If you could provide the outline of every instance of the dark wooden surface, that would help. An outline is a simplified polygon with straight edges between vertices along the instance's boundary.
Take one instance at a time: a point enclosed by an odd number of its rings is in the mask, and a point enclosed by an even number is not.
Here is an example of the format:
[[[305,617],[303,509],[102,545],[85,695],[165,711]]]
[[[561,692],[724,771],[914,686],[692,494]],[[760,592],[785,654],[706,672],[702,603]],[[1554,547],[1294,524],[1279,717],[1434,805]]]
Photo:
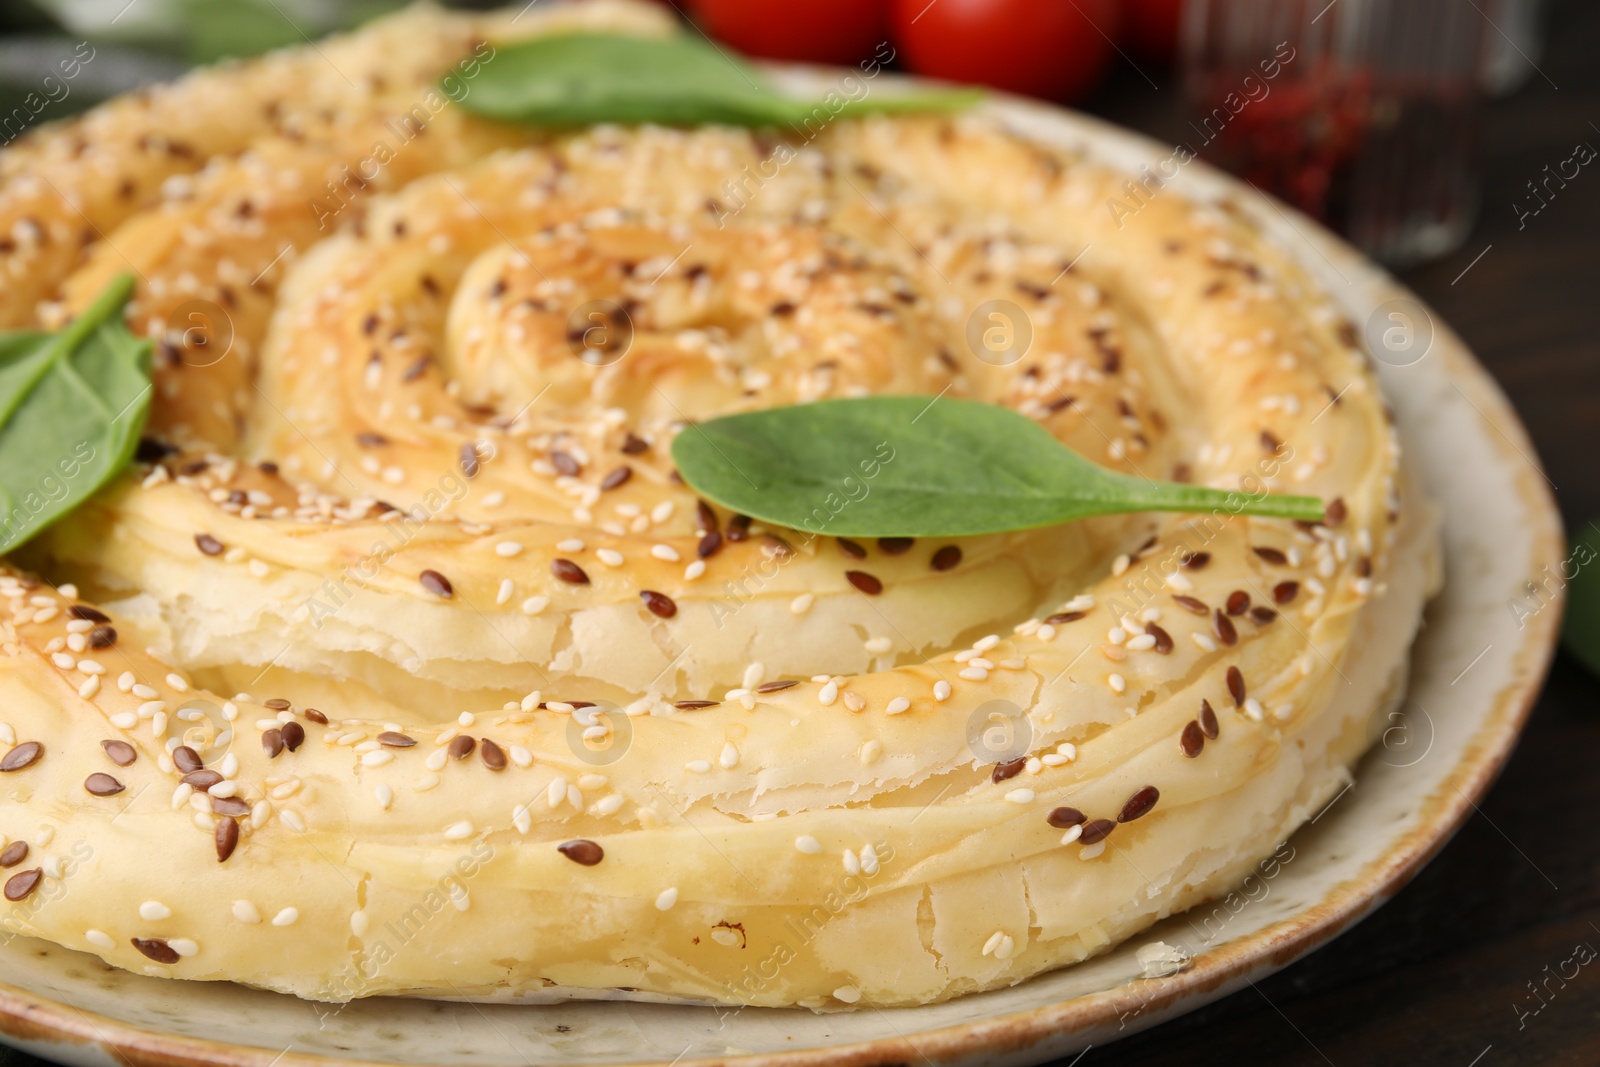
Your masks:
[[[1600,682],[1560,655],[1523,739],[1499,782],[1444,852],[1390,903],[1346,935],[1259,985],[1145,1033],[1062,1062],[1087,1067],[1242,1064],[1270,1067],[1307,1064],[1502,1067],[1509,1065],[1600,1066],[1600,958],[1564,985],[1549,979],[1540,1001],[1531,994],[1583,943],[1600,949]],[[1488,106],[1482,137],[1483,208],[1476,228],[1458,253],[1403,277],[1459,333],[1506,389],[1531,431],[1570,528],[1600,514],[1600,434],[1600,168],[1589,167],[1521,230],[1513,207],[1544,168],[1567,158],[1580,140],[1600,147],[1600,42],[1600,3],[1566,0],[1549,11],[1549,48],[1532,80],[1517,94]],[[1180,137],[1176,88],[1170,73],[1147,69],[1158,89],[1127,69],[1090,103],[1090,110],[1159,136]],[[0,1048],[0,1067],[44,1067],[31,1057]]]
[[[1501,778],[1452,842],[1404,891],[1370,918],[1332,943],[1264,982],[1180,1019],[1084,1055],[1077,1067],[1368,1064],[1504,1067],[1508,1065],[1600,1065],[1600,958],[1564,985],[1551,978],[1542,1009],[1527,985],[1547,980],[1582,942],[1600,952],[1600,681],[1560,654],[1523,739]],[[1570,530],[1600,515],[1600,169],[1585,171],[1521,229],[1514,208],[1546,165],[1555,166],[1582,140],[1600,150],[1600,52],[1600,3],[1574,0],[1550,8],[1548,51],[1524,89],[1487,107],[1482,138],[1483,207],[1474,231],[1456,254],[1401,276],[1457,331],[1504,387],[1530,430]],[[1092,109],[1125,125],[1176,138],[1176,90],[1170,76],[1150,69],[1159,91],[1130,71],[1093,102]]]

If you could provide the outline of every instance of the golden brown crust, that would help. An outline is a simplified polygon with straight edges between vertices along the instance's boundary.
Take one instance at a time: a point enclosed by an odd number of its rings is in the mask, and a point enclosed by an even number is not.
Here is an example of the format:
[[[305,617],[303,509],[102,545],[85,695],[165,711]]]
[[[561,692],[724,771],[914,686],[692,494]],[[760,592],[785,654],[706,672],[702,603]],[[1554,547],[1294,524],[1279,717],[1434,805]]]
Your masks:
[[[327,48],[353,66],[403,46],[413,80],[343,97],[324,137],[286,138],[269,124],[190,133],[207,166],[174,199],[128,206],[82,266],[33,258],[43,317],[78,307],[130,261],[143,277],[129,321],[159,337],[185,300],[211,300],[232,320],[234,348],[219,362],[174,338],[159,366],[152,432],[179,448],[98,497],[27,552],[61,590],[0,576],[5,747],[42,741],[42,759],[0,777],[8,839],[39,841],[44,887],[13,909],[20,927],[127,967],[184,978],[230,979],[332,1001],[369,994],[662,996],[764,1004],[912,1004],[1006,984],[1088,955],[1229,885],[1338,788],[1396,687],[1433,570],[1432,520],[1409,484],[1358,340],[1292,260],[1228,210],[1160,190],[1131,217],[1104,209],[1125,177],[1021,140],[989,117],[841,122],[801,145],[725,130],[596,129],[544,142],[446,110],[421,141],[400,146],[367,192],[330,215],[270,186],[303,191],[475,44],[539,26],[412,12]],[[1026,534],[862,546],[825,536],[825,520],[848,500],[818,501],[824,536],[742,526],[674,481],[667,448],[687,418],[862,391],[968,396],[1015,406],[1092,460],[1126,472],[1338,500],[1323,526],[1217,515],[1107,518]],[[133,141],[94,140],[110,177],[81,174],[54,147],[66,127],[5,161],[0,207],[34,179],[92,190],[148,163]],[[261,97],[268,77],[312,60],[296,52],[192,78],[158,94]],[[975,308],[1009,300],[1033,332],[1026,354],[1011,362],[967,341]],[[187,784],[181,738],[231,730]],[[646,31],[660,19],[621,3],[584,16]],[[133,764],[114,762],[102,739],[135,746]],[[590,324],[632,334],[595,345]]]

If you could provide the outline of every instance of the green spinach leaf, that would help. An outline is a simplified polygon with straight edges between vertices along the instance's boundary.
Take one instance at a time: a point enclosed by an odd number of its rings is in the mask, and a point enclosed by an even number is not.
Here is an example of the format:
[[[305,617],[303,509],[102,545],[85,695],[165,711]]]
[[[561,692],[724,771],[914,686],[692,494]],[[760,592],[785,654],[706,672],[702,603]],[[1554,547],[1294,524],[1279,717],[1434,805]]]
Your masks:
[[[830,400],[722,417],[684,428],[671,450],[684,481],[711,500],[737,512],[780,526],[842,536],[961,536],[1027,529],[1099,515],[1142,511],[1215,512],[1316,521],[1323,517],[1323,502],[1316,497],[1245,493],[1124,476],[1090,463],[1058,442],[1035,422],[1007,408],[972,401],[909,395]]]
[[[982,94],[966,90],[946,90],[895,95],[867,93],[856,98],[839,92],[821,100],[802,100],[778,92],[760,72],[733,55],[688,35],[654,38],[609,34],[574,33],[540,37],[502,48],[476,75],[461,106],[485,117],[542,126],[573,127],[606,122],[688,126],[717,123],[749,127],[822,124],[837,116],[879,112],[951,111],[971,106]]]
[[[120,314],[134,287],[131,274],[116,278],[85,311],[60,332],[18,331],[0,333],[0,553],[15,548],[76,507],[127,465],[135,450],[151,402],[150,343],[129,333]]]

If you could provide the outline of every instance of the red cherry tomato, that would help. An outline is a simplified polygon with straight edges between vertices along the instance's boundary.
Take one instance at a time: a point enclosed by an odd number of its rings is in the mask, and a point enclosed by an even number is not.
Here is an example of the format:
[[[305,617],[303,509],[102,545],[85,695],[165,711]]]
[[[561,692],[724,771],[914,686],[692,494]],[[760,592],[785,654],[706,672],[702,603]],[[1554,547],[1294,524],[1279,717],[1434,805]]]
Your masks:
[[[1120,40],[1136,57],[1166,64],[1171,63],[1177,54],[1182,14],[1185,0],[1121,0],[1121,29]]]
[[[873,54],[888,39],[887,22],[888,0],[688,0],[689,11],[694,20],[710,35],[748,54],[768,58],[848,65]]]
[[[1097,83],[1114,52],[1110,40],[1118,26],[1116,0],[931,0],[892,0],[891,28],[902,57],[915,72],[956,81],[982,83],[1004,90],[1059,100],[1078,99]]]

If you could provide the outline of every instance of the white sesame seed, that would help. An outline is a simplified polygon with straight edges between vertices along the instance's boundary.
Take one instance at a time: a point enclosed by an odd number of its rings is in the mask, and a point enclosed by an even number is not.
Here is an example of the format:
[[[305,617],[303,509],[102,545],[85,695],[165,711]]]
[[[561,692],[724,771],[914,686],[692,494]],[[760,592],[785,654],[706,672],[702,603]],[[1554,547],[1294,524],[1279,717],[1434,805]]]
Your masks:
[[[1156,643],[1156,639],[1153,635],[1147,634],[1142,634],[1129,640],[1126,647],[1131,651],[1144,651],[1154,648]]]
[[[522,602],[521,609],[525,614],[532,615],[536,615],[543,611],[548,605],[550,601],[548,597],[544,596],[534,596],[528,598]]]
[[[672,909],[678,901],[679,893],[677,887],[669,887],[658,894],[654,906],[661,911],[667,911]]]
[[[668,562],[678,562],[681,558],[680,554],[674,548],[669,545],[663,544],[655,544],[650,550],[650,554],[656,559]]]
[[[95,696],[99,690],[100,684],[98,676],[94,675],[90,675],[78,688],[78,695],[84,699],[89,699]]]
[[[860,762],[865,765],[870,765],[876,762],[882,752],[882,743],[876,739],[870,739],[862,745],[859,755]]]
[[[496,598],[496,604],[503,605],[510,601],[515,591],[515,585],[511,578],[503,578],[498,588]]]
[[[393,753],[379,749],[365,753],[361,758],[361,765],[368,768],[375,768],[383,766],[392,761]]]
[[[1115,692],[1120,694],[1126,690],[1126,682],[1122,675],[1115,673],[1108,675],[1106,681],[1110,688]]]
[[[511,558],[520,554],[523,550],[524,546],[517,542],[511,541],[504,541],[497,544],[495,551],[500,557],[507,558]]]
[[[1034,790],[1026,788],[1020,788],[1009,791],[1005,795],[1005,799],[1010,802],[1018,804],[1028,804],[1033,802],[1036,797]]]
[[[725,769],[732,769],[738,766],[740,757],[738,750],[732,742],[726,742],[719,756],[719,765]]]
[[[791,613],[798,615],[803,615],[809,610],[814,601],[814,594],[807,592],[796,596],[791,602],[789,606]]]
[[[110,950],[115,948],[115,942],[108,934],[96,929],[90,929],[85,932],[85,940],[95,947],[104,950]]]
[[[1004,932],[997,930],[986,940],[981,952],[982,957],[992,955],[1005,936]]]
[[[64,652],[57,652],[52,654],[51,658],[53,663],[58,669],[69,670],[75,666],[76,662],[74,657]]]
[[[185,958],[196,956],[199,951],[199,946],[194,940],[185,938],[168,939],[167,945],[178,955]]]
[[[706,570],[706,562],[698,559],[691,562],[685,569],[684,576],[686,580],[695,580],[702,576]]]
[[[987,679],[988,673],[985,669],[976,667],[968,667],[958,672],[958,677],[971,681],[983,681]]]
[[[1259,722],[1263,721],[1264,713],[1262,706],[1256,698],[1251,697],[1246,699],[1243,705],[1244,714],[1253,721]]]
[[[850,849],[845,849],[842,854],[842,861],[845,872],[852,876],[861,874],[861,865],[859,859],[854,851]]]
[[[1195,645],[1204,651],[1209,652],[1215,652],[1217,649],[1215,642],[1209,635],[1198,632],[1190,633],[1191,639]]]
[[[393,789],[388,783],[379,783],[375,789],[375,797],[381,810],[387,810],[392,806],[393,800]]]
[[[1114,576],[1119,576],[1127,571],[1131,562],[1129,555],[1125,553],[1117,556],[1114,560],[1111,566],[1111,574]]]
[[[626,800],[621,794],[613,793],[599,799],[593,804],[591,810],[602,815],[611,815],[620,809]]]
[[[444,829],[444,835],[447,840],[462,840],[472,835],[474,826],[468,821],[463,821],[452,824]]]
[[[797,850],[805,854],[820,854],[823,850],[822,846],[813,835],[800,835],[794,841]]]
[[[607,548],[596,549],[596,557],[604,564],[611,567],[619,567],[623,565],[624,561],[623,555],[615,550]]]
[[[843,694],[843,698],[846,708],[852,712],[860,712],[866,707],[866,700],[858,693],[846,690]]]
[[[1193,591],[1194,587],[1193,582],[1186,576],[1179,572],[1175,572],[1167,576],[1166,580],[1166,584],[1169,588],[1183,592]]]
[[[711,768],[711,763],[707,760],[702,759],[690,761],[685,764],[685,768],[693,773],[708,773]]]
[[[572,538],[559,541],[555,547],[560,551],[568,553],[581,553],[585,549],[585,544],[581,539]]]
[[[278,927],[286,927],[294,924],[299,919],[299,913],[297,909],[292,907],[288,907],[281,910],[272,920],[272,925]]]
[[[905,712],[910,709],[911,703],[909,699],[904,697],[895,697],[885,706],[885,713],[888,715],[897,715]]]
[[[933,690],[935,700],[939,702],[943,702],[949,699],[952,693],[952,686],[946,681],[942,679],[934,683]]]
[[[512,745],[508,746],[507,753],[512,763],[519,767],[527,768],[533,764],[533,756],[529,749],[521,745]]]
[[[839,693],[837,683],[829,680],[818,692],[818,702],[823,706],[829,706],[833,704],[837,698]]]
[[[149,900],[139,904],[138,913],[141,919],[152,922],[164,920],[170,918],[172,913],[170,908],[160,901]]]
[[[862,995],[859,989],[853,986],[845,985],[834,990],[832,995],[835,999],[848,1004],[852,1004],[856,1003],[860,1000]]]
[[[178,692],[186,692],[189,688],[187,681],[180,676],[174,673],[170,673],[166,675],[165,680],[169,687]]]
[[[1107,634],[1107,641],[1114,645],[1122,645],[1127,639],[1127,633],[1122,627],[1118,626],[1110,629]]]
[[[368,932],[370,925],[370,918],[364,910],[352,912],[349,923],[351,931],[356,937],[364,937]]]

